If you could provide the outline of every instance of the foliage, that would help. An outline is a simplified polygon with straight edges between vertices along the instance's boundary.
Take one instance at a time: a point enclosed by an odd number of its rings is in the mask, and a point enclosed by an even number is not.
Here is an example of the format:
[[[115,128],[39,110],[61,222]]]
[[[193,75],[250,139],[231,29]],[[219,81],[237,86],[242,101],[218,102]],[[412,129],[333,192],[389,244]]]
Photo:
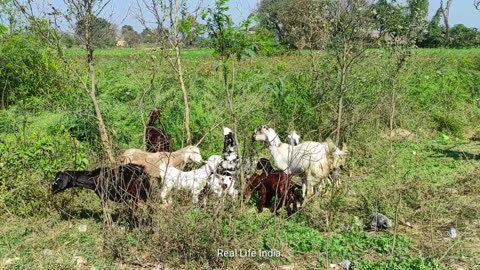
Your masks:
[[[88,17],[84,17],[77,21],[75,25],[75,33],[79,44],[85,45],[86,40],[87,38],[86,33],[87,21],[90,20],[91,22],[91,28],[90,33],[92,33],[91,41],[94,48],[102,48],[114,46],[116,41],[116,33],[117,29],[114,25],[103,18],[97,17],[90,18]]]
[[[260,2],[257,8],[256,14],[259,19],[260,26],[271,31],[278,39],[282,44],[299,49],[323,49],[328,39],[328,22],[329,18],[327,14],[328,7],[331,5],[332,1],[328,0],[306,0],[296,1],[274,0],[265,0]]]
[[[288,44],[292,45],[299,49],[323,49],[326,45],[329,37],[328,28],[329,24],[328,20],[332,18],[327,15],[330,1],[326,0],[300,0],[298,1],[281,1],[278,13],[279,19],[282,24],[283,36],[284,34],[283,41]]]
[[[438,9],[437,11],[430,21],[427,26],[426,31],[419,41],[419,47],[429,47],[429,48],[442,46],[441,45],[443,41],[443,30],[441,26],[440,25],[441,13],[441,9]]]
[[[285,34],[283,28],[283,24],[280,19],[280,15],[279,15],[282,0],[263,0],[259,2],[257,9],[255,13],[258,18],[259,24],[262,27],[271,31],[280,42],[284,43]]]
[[[400,36],[404,36],[408,33],[409,29],[408,24],[408,7],[400,4],[394,1],[390,2],[386,0],[381,0],[374,4],[373,11],[373,16],[376,27],[380,33],[389,33],[395,37]]]
[[[5,108],[22,100],[38,96],[43,96],[43,103],[40,107],[50,106],[49,103],[68,93],[69,87],[65,87],[66,78],[65,73],[62,68],[63,63],[57,58],[55,52],[43,43],[35,36],[29,33],[20,32],[12,34],[0,36],[0,76],[1,102],[0,108]]]
[[[475,28],[471,28],[467,27],[462,24],[458,24],[453,26],[450,30],[450,37],[451,41],[450,46],[456,48],[469,48],[476,47],[480,46],[480,31]]]
[[[205,26],[199,23],[193,15],[186,12],[183,12],[179,27],[182,34],[184,46],[188,48],[193,47],[201,42],[202,38],[201,36],[204,30]]]
[[[206,29],[210,37],[213,47],[220,56],[225,59],[229,59],[231,57],[235,57],[240,58],[244,52],[246,39],[246,34],[239,29],[234,27],[234,25],[231,16],[227,14],[228,9],[227,4],[229,0],[216,0],[214,8],[207,8],[202,14],[202,19],[206,21]]]
[[[124,25],[121,29],[121,33],[123,38],[129,47],[133,47],[137,46],[140,42],[141,40],[141,36],[134,30],[132,26],[128,25]]]
[[[50,184],[56,172],[67,167],[83,169],[88,165],[87,149],[77,143],[62,126],[56,128],[50,133],[26,130],[28,118],[24,116],[25,120],[17,124],[17,132],[9,136],[3,136],[0,142],[0,207],[7,213],[23,216],[42,215],[49,213],[51,206],[48,197]],[[3,128],[13,128],[12,123],[8,126],[8,115],[4,114],[0,119]],[[50,125],[59,124],[56,120]]]

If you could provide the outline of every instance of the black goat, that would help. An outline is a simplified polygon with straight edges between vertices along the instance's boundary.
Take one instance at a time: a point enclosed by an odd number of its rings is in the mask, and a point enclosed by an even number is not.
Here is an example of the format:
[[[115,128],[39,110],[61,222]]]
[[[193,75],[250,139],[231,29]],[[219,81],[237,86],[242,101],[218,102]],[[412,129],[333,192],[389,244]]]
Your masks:
[[[65,171],[57,173],[54,182],[51,187],[52,195],[70,188],[77,187],[81,187],[93,190],[99,196],[103,203],[108,199],[117,202],[126,202],[130,201],[137,202],[140,200],[145,201],[148,199],[151,189],[149,176],[144,170],[143,166],[132,164],[126,164],[113,169],[109,168],[99,168],[92,171]]]

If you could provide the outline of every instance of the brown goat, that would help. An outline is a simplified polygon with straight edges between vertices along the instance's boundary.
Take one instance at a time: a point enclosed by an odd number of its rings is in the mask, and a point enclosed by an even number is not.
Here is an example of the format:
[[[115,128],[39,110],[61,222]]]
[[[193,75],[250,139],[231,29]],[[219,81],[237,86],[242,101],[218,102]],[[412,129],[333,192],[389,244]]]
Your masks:
[[[276,211],[283,206],[287,209],[287,214],[290,215],[297,211],[297,206],[298,198],[294,191],[301,186],[296,185],[291,181],[291,177],[282,171],[273,171],[270,161],[262,157],[257,164],[257,169],[262,170],[262,174],[253,176],[249,179],[245,196],[247,199],[253,191],[259,190],[261,195],[257,203],[257,208],[259,212],[262,212],[264,207],[268,207],[272,212]],[[272,199],[277,197],[277,202],[272,205]],[[293,204],[293,211],[291,207]]]
[[[172,139],[165,131],[158,128],[154,126],[155,122],[158,118],[161,112],[157,109],[155,109],[150,113],[148,122],[145,129],[145,134],[146,150],[149,152],[170,152],[170,146]]]

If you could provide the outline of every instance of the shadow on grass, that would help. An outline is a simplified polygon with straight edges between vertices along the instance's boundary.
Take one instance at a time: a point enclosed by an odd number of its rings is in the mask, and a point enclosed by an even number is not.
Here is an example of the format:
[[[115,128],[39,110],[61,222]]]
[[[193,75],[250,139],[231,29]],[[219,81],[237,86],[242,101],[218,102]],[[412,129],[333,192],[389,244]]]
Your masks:
[[[454,159],[457,160],[480,160],[480,154],[476,154],[463,151],[447,149],[440,149],[436,148],[438,149],[433,149],[434,154],[431,156],[437,157],[441,156],[445,157],[449,157]]]
[[[77,209],[79,210],[61,211],[60,210],[60,214],[61,220],[80,219],[93,219],[97,222],[103,222],[102,214],[103,214],[101,210],[81,209]],[[113,222],[115,222],[119,220],[119,213],[113,213],[111,214]]]

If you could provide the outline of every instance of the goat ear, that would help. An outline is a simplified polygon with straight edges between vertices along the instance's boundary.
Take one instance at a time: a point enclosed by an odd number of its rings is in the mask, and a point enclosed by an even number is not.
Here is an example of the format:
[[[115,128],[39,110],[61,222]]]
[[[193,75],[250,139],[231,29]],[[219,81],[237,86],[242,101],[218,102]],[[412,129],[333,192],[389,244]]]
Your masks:
[[[333,141],[329,138],[327,138],[326,141],[328,147],[330,152],[336,151],[334,150],[337,148]]]

